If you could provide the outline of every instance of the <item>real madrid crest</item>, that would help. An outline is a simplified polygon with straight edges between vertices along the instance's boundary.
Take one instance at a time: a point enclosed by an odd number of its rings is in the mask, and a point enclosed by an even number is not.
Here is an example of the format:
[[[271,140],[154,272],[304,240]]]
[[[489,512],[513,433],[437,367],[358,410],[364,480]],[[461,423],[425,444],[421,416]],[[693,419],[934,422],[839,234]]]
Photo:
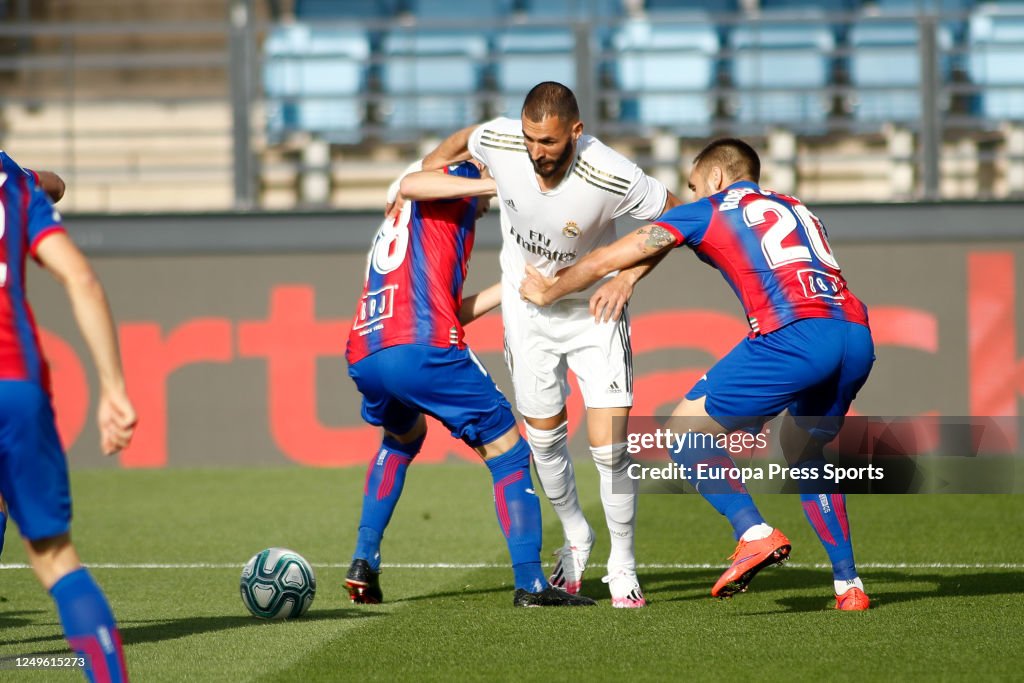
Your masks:
[[[577,238],[580,234],[580,230],[576,222],[569,220],[563,228],[562,233],[565,237],[572,238]]]

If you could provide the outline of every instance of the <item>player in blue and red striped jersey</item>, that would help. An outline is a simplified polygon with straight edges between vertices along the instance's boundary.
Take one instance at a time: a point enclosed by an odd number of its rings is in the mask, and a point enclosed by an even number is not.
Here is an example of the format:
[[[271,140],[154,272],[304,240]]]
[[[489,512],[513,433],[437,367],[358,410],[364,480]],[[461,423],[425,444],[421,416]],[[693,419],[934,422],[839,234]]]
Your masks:
[[[755,151],[740,139],[720,139],[709,144],[696,158],[688,183],[700,200],[668,211],[655,223],[643,227],[549,279],[534,270],[522,284],[521,296],[543,306],[584,287],[611,271],[628,266],[675,247],[686,245],[703,261],[719,270],[742,302],[752,332],[697,383],[674,412],[670,426],[674,432],[718,435],[740,429],[758,432],[767,418],[788,411],[781,430],[782,449],[790,465],[819,476],[800,480],[801,498],[806,515],[832,561],[837,608],[851,611],[868,609],[869,602],[855,568],[844,496],[824,485],[824,446],[836,436],[853,399],[868,378],[875,356],[866,307],[849,289],[828,243],[822,223],[797,199],[759,188],[760,161]],[[765,523],[741,482],[718,479],[698,482],[698,490],[733,526],[738,542],[733,563],[711,590],[714,596],[727,597],[745,589],[758,570],[785,560],[791,550],[788,538]],[[713,468],[734,466],[728,453],[685,438],[672,457],[695,472],[700,462]]]
[[[25,173],[29,174],[38,186],[42,188],[54,203],[58,202],[63,196],[65,189],[64,181],[57,174],[46,171],[36,171],[29,169],[23,169]],[[7,506],[1,494],[0,497],[0,554],[2,554],[4,544],[8,513]]]
[[[68,237],[46,191],[58,196],[64,188],[55,175],[25,171],[5,153],[0,152],[0,491],[26,542],[28,556],[36,575],[56,603],[64,634],[72,648],[86,661],[85,674],[91,681],[127,681],[124,656],[118,629],[106,598],[87,570],[81,564],[70,538],[71,506],[66,459],[56,429],[50,394],[50,378],[25,290],[25,265],[29,255],[43,265],[66,289],[81,332],[93,356],[101,386],[98,415],[102,452],[111,455],[129,445],[137,418],[125,390],[115,331],[104,291],[85,258]]]
[[[515,585],[514,607],[594,605],[593,600],[551,587],[540,567],[541,513],[530,475],[530,449],[520,434],[509,404],[463,340],[463,325],[500,304],[500,288],[496,285],[463,301],[462,291],[474,238],[476,220],[487,208],[478,197],[495,194],[494,181],[482,178],[477,162],[465,162],[445,168],[446,173],[477,180],[476,195],[464,198],[442,193],[443,200],[406,202],[399,215],[387,217],[375,237],[368,258],[366,281],[348,340],[349,373],[363,397],[361,414],[368,423],[383,427],[383,442],[368,464],[357,544],[345,582],[352,602],[377,604],[384,598],[379,583],[381,539],[403,489],[406,471],[427,437],[425,415],[431,415],[481,455],[493,478],[496,513],[510,553]],[[439,172],[420,172],[407,176],[401,183],[402,193],[411,200],[421,196],[438,197],[434,189]]]

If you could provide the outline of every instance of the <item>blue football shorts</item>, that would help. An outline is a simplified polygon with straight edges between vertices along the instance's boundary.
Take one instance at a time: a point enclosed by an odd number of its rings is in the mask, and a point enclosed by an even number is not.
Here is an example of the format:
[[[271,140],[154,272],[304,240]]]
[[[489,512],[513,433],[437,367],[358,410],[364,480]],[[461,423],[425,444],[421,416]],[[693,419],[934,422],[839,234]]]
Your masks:
[[[705,407],[709,415],[729,430],[743,429],[757,433],[768,419],[788,410],[798,425],[817,439],[828,442],[838,434],[850,405],[867,379],[875,359],[873,342],[869,328],[859,324],[833,319],[810,318],[800,320],[767,334],[745,339],[709,370],[685,396],[692,401],[706,395]]]
[[[27,381],[0,380],[0,492],[7,504],[10,516],[17,524],[22,535],[29,540],[41,540],[69,532],[71,519],[71,499],[66,458],[58,436],[49,395],[38,384]]]
[[[517,424],[510,405],[482,365],[468,348],[460,349],[454,346],[445,348],[414,344],[402,344],[377,351],[349,367],[349,373],[363,397],[361,413],[364,420],[395,434],[404,434],[412,428],[421,413],[433,416],[444,424],[451,434],[474,448],[491,443]]]

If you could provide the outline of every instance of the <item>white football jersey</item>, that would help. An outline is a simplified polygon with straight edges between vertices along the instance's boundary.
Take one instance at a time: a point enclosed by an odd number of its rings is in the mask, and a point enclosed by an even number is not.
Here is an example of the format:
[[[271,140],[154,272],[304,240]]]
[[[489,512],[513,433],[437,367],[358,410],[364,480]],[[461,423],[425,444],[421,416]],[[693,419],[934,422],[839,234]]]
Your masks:
[[[503,275],[517,285],[525,275],[525,266],[529,263],[548,276],[572,264],[594,249],[615,242],[615,218],[627,214],[639,220],[653,221],[662,214],[668,192],[663,184],[647,175],[635,164],[592,136],[583,135],[577,140],[575,157],[562,182],[550,191],[541,191],[525,146],[520,119],[499,118],[477,127],[470,137],[468,148],[473,157],[487,166],[496,181],[501,210],[502,249],[500,259]]]

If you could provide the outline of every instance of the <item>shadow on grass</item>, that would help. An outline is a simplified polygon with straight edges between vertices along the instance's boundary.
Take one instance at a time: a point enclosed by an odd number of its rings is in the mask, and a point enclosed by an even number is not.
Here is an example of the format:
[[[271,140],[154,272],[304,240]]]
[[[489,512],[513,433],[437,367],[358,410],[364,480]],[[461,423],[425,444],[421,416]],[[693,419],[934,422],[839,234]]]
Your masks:
[[[673,602],[699,600],[710,598],[710,589],[721,572],[716,570],[696,569],[662,570],[647,570],[641,569],[637,571],[642,589],[650,602]],[[598,600],[610,598],[608,588],[600,578],[592,577],[583,579],[580,593]],[[658,598],[659,594],[663,595],[673,593],[672,597]],[[687,595],[677,595],[684,591]]]
[[[872,609],[882,609],[896,604],[929,599],[956,598],[1024,594],[1024,571],[988,571],[943,573],[914,570],[868,570],[863,575],[867,583],[866,589],[871,599]],[[761,595],[784,594],[777,597],[778,609],[747,613],[742,616],[786,613],[817,612],[834,606],[831,583],[832,577],[828,570],[784,567],[772,567],[758,574],[749,589]],[[716,570],[679,570],[655,572],[640,572],[640,580],[651,603],[714,600],[710,595],[710,589],[719,574]],[[584,595],[601,596],[599,581],[584,580]],[[815,595],[785,595],[785,593],[804,592],[814,589]],[[743,600],[742,594],[731,599]]]
[[[36,617],[28,615],[38,615],[47,613],[47,610],[15,610],[17,611],[0,612],[0,629],[10,628],[30,625],[36,621]]]
[[[871,610],[882,609],[898,604],[938,598],[958,598],[1024,594],[1024,571],[991,571],[971,573],[904,573],[898,570],[870,571],[866,576],[869,582],[865,587],[871,600]],[[808,598],[793,596],[779,599],[778,604],[783,607],[783,612],[799,612],[821,610],[821,598]],[[906,584],[933,584],[928,586]],[[829,606],[834,605],[834,601],[829,600]],[[873,590],[872,585],[880,586]]]
[[[187,617],[176,619],[126,620],[119,623],[119,629],[124,645],[131,645],[141,643],[158,642],[207,633],[247,627],[261,627],[270,628],[279,627],[284,620],[260,620],[250,616],[231,615],[227,616]],[[349,608],[337,608],[310,612],[300,618],[304,622],[343,619],[369,618],[384,616],[384,613],[372,612]],[[47,636],[39,636],[18,640],[6,641],[4,645],[27,645],[35,643],[64,642],[58,627],[55,624],[55,633]],[[33,654],[55,654],[38,652]],[[65,648],[58,652],[67,652]]]
[[[515,589],[510,586],[492,586],[479,588],[460,590],[455,590],[419,595],[410,596],[395,600],[385,600],[386,603],[390,604],[413,603],[427,600],[463,597],[478,595],[484,595],[496,593],[507,593],[509,597],[510,604]]]

